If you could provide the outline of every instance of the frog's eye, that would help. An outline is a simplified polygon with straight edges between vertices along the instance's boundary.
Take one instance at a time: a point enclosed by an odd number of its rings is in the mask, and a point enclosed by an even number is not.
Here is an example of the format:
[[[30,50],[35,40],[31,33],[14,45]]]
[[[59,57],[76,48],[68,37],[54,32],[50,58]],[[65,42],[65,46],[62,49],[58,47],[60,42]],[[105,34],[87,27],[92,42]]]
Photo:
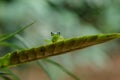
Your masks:
[[[58,35],[60,35],[60,32],[51,32],[51,36]]]
[[[55,35],[53,34],[55,33],[51,32],[51,36]]]

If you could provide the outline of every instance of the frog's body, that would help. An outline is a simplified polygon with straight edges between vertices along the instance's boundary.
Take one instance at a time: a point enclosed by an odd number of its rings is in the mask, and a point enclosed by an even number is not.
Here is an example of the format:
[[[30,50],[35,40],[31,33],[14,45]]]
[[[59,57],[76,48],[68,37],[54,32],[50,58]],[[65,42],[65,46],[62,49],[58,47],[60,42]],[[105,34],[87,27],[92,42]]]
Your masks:
[[[60,34],[60,32],[53,32],[55,33],[51,32],[52,39],[51,40],[52,43],[60,41],[63,41],[64,39]]]

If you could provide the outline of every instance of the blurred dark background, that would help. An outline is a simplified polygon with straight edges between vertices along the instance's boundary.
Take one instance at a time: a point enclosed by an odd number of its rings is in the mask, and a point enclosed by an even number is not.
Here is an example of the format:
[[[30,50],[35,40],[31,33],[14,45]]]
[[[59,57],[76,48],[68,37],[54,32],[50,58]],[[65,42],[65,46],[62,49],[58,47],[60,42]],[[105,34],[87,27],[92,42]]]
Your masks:
[[[120,0],[0,0],[0,33],[3,34],[8,34],[13,32],[19,29],[21,27],[19,26],[24,26],[34,20],[38,21],[19,35],[22,37],[29,48],[35,47],[41,45],[46,44],[45,40],[51,38],[50,33],[51,32],[61,32],[61,35],[65,37],[65,38],[69,38],[87,35],[102,33],[115,33],[120,32]],[[71,52],[68,54],[61,55],[59,56],[51,57],[51,59],[58,62],[72,72],[81,78],[81,80],[120,80],[120,67],[119,69],[120,63],[119,55],[120,51],[120,39],[98,45],[90,47],[87,48],[82,50]],[[49,79],[45,73],[35,62],[31,62],[31,63],[24,64],[17,67],[11,69],[22,79],[20,80],[49,80]],[[50,64],[47,64],[48,68],[52,75],[55,80],[74,80],[58,68]],[[8,47],[1,47],[0,50],[0,55],[6,54],[7,53],[14,49],[12,49]],[[24,47],[20,43],[16,38],[13,38],[8,41],[14,43],[16,42],[18,46]]]

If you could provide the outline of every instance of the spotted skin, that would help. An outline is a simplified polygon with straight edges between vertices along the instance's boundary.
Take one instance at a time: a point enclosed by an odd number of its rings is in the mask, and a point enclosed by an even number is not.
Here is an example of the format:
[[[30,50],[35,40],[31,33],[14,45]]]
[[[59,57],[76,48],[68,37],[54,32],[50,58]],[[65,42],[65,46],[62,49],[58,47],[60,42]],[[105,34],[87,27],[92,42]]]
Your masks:
[[[54,34],[52,34],[53,38],[52,43],[45,45],[35,48],[33,48],[25,50],[19,50],[9,53],[6,55],[2,57],[0,57],[0,68],[4,68],[5,67],[19,64],[35,60],[42,59],[48,57],[57,55],[64,54],[67,52],[68,52],[81,49],[90,46],[102,43],[113,39],[120,38],[120,34],[118,33],[114,33],[110,34],[102,34],[87,36],[80,37],[68,39],[62,39],[64,38],[59,35],[55,34],[55,37]],[[57,40],[54,40],[55,39]]]

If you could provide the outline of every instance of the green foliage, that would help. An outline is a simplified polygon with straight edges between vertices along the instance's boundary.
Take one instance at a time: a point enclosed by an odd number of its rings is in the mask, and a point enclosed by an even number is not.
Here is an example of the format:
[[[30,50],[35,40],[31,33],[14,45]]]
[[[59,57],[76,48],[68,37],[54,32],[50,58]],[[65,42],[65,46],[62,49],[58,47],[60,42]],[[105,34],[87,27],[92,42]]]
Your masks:
[[[61,36],[57,34],[52,34],[53,38],[51,38],[56,40],[52,41],[54,43],[50,43],[46,45],[35,48],[33,48],[25,50],[19,50],[9,53],[2,57],[0,57],[0,68],[5,71],[8,75],[8,73],[16,79],[14,80],[19,80],[19,78],[17,78],[15,74],[10,71],[10,70],[6,68],[6,70],[4,70],[5,67],[9,67],[10,66],[19,64],[32,61],[34,60],[43,59],[45,59],[45,60],[44,61],[48,62],[58,67],[66,73],[72,77],[76,80],[80,80],[80,79],[66,69],[61,65],[49,59],[46,59],[44,58],[48,57],[62,54],[63,54],[67,52],[68,52],[81,49],[90,46],[102,43],[113,39],[120,38],[120,34],[118,33],[113,33],[109,34],[100,34],[88,36],[79,37],[77,38],[65,39],[61,38]],[[23,28],[19,30],[14,33],[7,36],[1,37],[0,42],[1,40],[1,45],[8,46],[14,46],[6,43],[7,42],[2,42],[10,38],[19,33],[25,29],[27,27],[33,24],[34,23],[28,25],[28,26],[24,27]],[[10,80],[12,80],[7,77],[2,75],[2,72],[1,74],[2,78]],[[48,75],[50,75],[49,72],[46,71]],[[44,69],[45,71],[45,68]]]
[[[1,63],[0,65],[1,69],[3,67],[12,66],[10,65],[15,65],[31,61],[45,58],[51,56],[59,55],[64,53],[72,51],[77,50],[90,46],[102,43],[113,39],[118,38],[120,37],[120,34],[118,33],[113,33],[111,34],[100,34],[96,35],[86,36],[75,38],[67,39],[60,41],[55,42],[50,44],[48,44],[44,46],[36,47],[38,48],[33,48],[25,50],[21,50],[17,51],[19,50],[10,53],[0,58]]]
[[[18,34],[24,30],[29,27],[33,24],[35,23],[35,21],[21,28],[17,31],[13,33],[7,35],[3,35],[3,37],[1,34],[0,41],[0,42],[3,41],[4,41],[16,35],[17,34]]]
[[[120,14],[119,8],[120,2],[119,0],[87,0],[24,0],[1,0],[0,3],[0,32],[11,32],[11,31],[16,29],[16,25],[22,22],[27,22],[35,17],[38,21],[37,26],[31,30],[26,32],[25,32],[23,40],[19,35],[15,35],[19,33],[15,32],[11,34],[0,34],[0,45],[2,48],[1,54],[3,54],[2,51],[7,51],[6,47],[11,49],[18,49],[17,51],[13,51],[2,57],[0,57],[0,66],[2,67],[9,66],[6,68],[7,70],[10,66],[15,65],[23,63],[28,62],[35,60],[39,60],[44,61],[46,63],[48,62],[44,60],[47,57],[49,57],[57,55],[65,54],[65,51],[72,52],[73,52],[75,47],[74,46],[76,45],[77,50],[90,46],[102,43],[109,40],[119,37],[119,33],[118,35],[111,35],[111,37],[107,36],[106,37],[102,36],[94,36],[90,38],[89,36],[84,36],[81,38],[75,38],[75,36],[102,33],[107,33],[120,32],[119,30],[120,30],[119,24],[120,20],[119,16]],[[86,49],[82,51],[83,50],[81,50],[82,54],[76,54],[80,52],[79,51],[75,52],[75,63],[78,65],[85,64],[92,61],[92,62],[96,64],[100,67],[104,65],[106,59],[108,59],[107,52],[105,48],[103,51],[104,45],[100,45],[102,46],[97,46]],[[59,39],[61,35],[55,35],[51,38],[53,39],[45,40],[51,44],[49,44],[38,47],[33,47],[32,44],[36,46],[36,44],[42,44],[43,42],[42,40],[46,39],[47,33],[51,32],[52,31],[57,31],[59,30],[65,37],[74,37],[71,39],[65,39],[62,37]],[[54,80],[52,76],[51,75],[54,69],[51,69],[52,72],[49,71],[48,67],[44,66],[40,63],[38,63],[46,73],[51,80]],[[67,63],[68,68],[72,68],[68,66],[69,62],[71,66],[74,66],[73,62],[72,64],[73,59],[68,60],[69,53],[67,57],[66,56],[62,57],[62,64],[66,64]],[[12,74],[11,77],[8,77],[8,73],[10,73],[5,70],[0,74],[5,80],[13,79]],[[8,42],[10,37],[13,41],[13,38],[14,34],[17,39],[16,42],[23,44],[21,48],[18,44],[7,42],[8,39]],[[115,48],[117,47],[115,43],[117,42],[112,42],[113,45],[109,44],[110,45],[106,47],[109,52]],[[62,68],[55,64],[51,63],[62,70],[66,69],[64,67]],[[5,68],[0,68],[1,71]],[[12,61],[12,64],[8,61]],[[61,59],[61,56],[58,58]],[[16,62],[14,61],[12,60],[16,60]],[[70,75],[72,77],[75,79],[74,77]],[[17,68],[16,66],[13,67]],[[70,47],[71,45],[72,49]],[[50,63],[49,60],[48,63]],[[37,50],[42,50],[40,51]],[[32,53],[37,53],[35,54]],[[35,56],[38,55],[37,57]],[[71,71],[66,71],[69,72]],[[5,73],[4,75],[2,74]]]
[[[69,71],[61,65],[58,63],[49,59],[47,59],[43,60],[54,65],[59,68],[70,76],[74,79],[76,80],[80,80],[78,77],[71,72]]]
[[[35,23],[35,21],[29,24],[27,26],[23,27],[17,31],[15,32],[10,34],[5,34],[4,35],[2,34],[0,35],[0,46],[14,47],[20,49],[20,47],[16,45],[6,42],[5,40],[7,40],[8,39],[15,36],[15,35],[23,31],[24,30],[28,27],[30,27],[30,25],[31,25]],[[21,80],[11,70],[8,69],[7,68],[5,69],[5,68],[1,69],[3,72],[0,73],[0,76],[2,79],[4,79],[4,80],[13,80],[14,79],[14,80]],[[5,66],[5,65],[8,65],[10,62],[9,62],[9,54],[6,55],[4,56],[5,57],[4,59],[2,57],[0,57],[0,64],[3,64],[3,65],[1,65],[1,67],[4,65]],[[13,77],[11,78],[9,76]],[[10,75],[8,76],[8,75]],[[12,78],[14,78],[12,79]],[[1,61],[2,60],[2,61]]]

